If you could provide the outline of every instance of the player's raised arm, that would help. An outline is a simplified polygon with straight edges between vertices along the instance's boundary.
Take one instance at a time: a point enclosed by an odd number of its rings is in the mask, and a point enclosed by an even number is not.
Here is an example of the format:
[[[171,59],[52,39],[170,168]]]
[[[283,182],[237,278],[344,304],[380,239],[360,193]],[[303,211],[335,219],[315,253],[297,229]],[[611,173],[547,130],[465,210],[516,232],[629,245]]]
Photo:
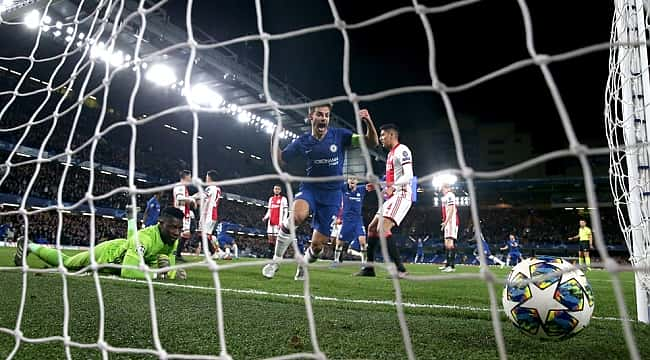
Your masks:
[[[375,148],[379,143],[378,134],[373,122],[367,109],[360,109],[359,116],[366,125],[366,133],[364,134],[364,138],[366,145],[370,148]],[[355,134],[352,138],[352,146],[359,146],[360,135]]]

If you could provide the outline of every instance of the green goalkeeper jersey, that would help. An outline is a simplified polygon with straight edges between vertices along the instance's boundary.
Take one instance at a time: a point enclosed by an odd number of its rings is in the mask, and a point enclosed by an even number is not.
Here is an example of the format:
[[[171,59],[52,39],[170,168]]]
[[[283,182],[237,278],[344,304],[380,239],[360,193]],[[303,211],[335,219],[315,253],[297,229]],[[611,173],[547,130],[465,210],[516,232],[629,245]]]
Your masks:
[[[158,268],[158,258],[162,256],[168,257],[170,266],[175,265],[175,255],[178,239],[171,245],[165,244],[160,237],[159,224],[138,231],[138,240],[136,244],[135,232],[127,234],[127,239],[117,239],[104,242],[97,245],[94,250],[95,261],[99,264],[118,264],[129,266],[138,267],[140,263],[140,254],[143,258],[145,263],[152,268]],[[59,259],[63,259],[63,265],[69,270],[79,270],[90,266],[90,251],[83,251],[73,256],[69,256],[54,249],[34,244],[32,252],[44,261],[52,266],[58,266]],[[122,268],[119,275],[126,278],[144,279],[145,275],[143,271],[131,268]],[[171,270],[167,275],[168,278],[175,278],[176,272]]]
[[[138,243],[136,244],[135,234],[124,239],[118,239],[107,242],[108,244],[115,242],[115,245],[108,245],[109,249],[115,247],[115,250],[109,250],[108,252],[112,257],[119,253],[123,256],[114,257],[107,262],[112,262],[123,265],[138,266],[140,262],[140,255],[142,255],[145,263],[151,267],[157,267],[159,256],[167,256],[169,259],[169,266],[175,265],[175,256],[178,240],[176,240],[170,245],[165,244],[160,237],[159,224],[138,230]],[[140,270],[124,268],[121,271],[121,276],[131,278],[144,278],[144,273]],[[175,271],[170,271],[168,277],[173,279],[175,276]],[[103,245],[101,243],[96,249]]]

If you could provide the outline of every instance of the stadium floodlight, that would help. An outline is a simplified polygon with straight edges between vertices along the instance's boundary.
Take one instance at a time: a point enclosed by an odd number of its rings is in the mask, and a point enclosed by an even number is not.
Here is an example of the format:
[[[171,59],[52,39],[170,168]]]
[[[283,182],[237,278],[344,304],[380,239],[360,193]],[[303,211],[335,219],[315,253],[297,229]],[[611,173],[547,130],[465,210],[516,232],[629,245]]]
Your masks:
[[[73,38],[73,37],[68,35],[68,36],[65,37],[65,41],[69,43],[70,42],[72,42]]]
[[[145,78],[159,86],[169,86],[177,81],[177,78],[173,70],[169,66],[162,64],[153,64],[147,71]]]
[[[55,37],[59,37],[61,35],[61,31],[59,30],[57,30],[53,32],[53,36]]]
[[[82,32],[81,31],[78,35],[78,37],[81,41],[82,40],[85,38],[85,34]]]
[[[433,178],[432,182],[433,188],[440,189],[444,183],[445,184],[452,185],[456,183],[458,179],[456,175],[450,174],[442,174]]]
[[[50,16],[49,15],[45,15],[42,19],[42,23],[45,24],[50,24],[52,20]]]
[[[117,67],[123,64],[124,59],[122,51],[118,51],[110,55],[110,64],[116,67]]]
[[[90,58],[92,59],[103,58],[106,56],[107,50],[106,50],[104,42],[101,42],[101,41],[96,44],[92,45],[90,53]],[[57,30],[57,32],[61,32],[59,31]]]
[[[191,88],[188,100],[192,102],[201,106],[219,107],[223,102],[223,97],[219,94],[204,84],[197,84]]]
[[[0,4],[0,11],[3,11],[10,8],[13,4],[13,0],[3,0]]]
[[[50,26],[44,25],[42,27],[42,31],[44,32],[48,32],[50,30]]]
[[[63,23],[61,21],[58,21],[55,23],[55,27],[60,30],[63,28]]]
[[[251,118],[251,114],[249,112],[245,111],[240,113],[239,113],[237,118],[239,122],[246,123],[244,122],[249,122]]]
[[[24,22],[27,28],[32,29],[36,29],[40,24],[40,12],[37,10],[33,10],[26,14],[24,18]]]
[[[264,129],[268,134],[273,134],[274,130],[274,127],[272,126],[265,126]]]
[[[74,32],[74,30],[72,26],[68,26],[66,29],[66,33],[69,35],[72,35]]]

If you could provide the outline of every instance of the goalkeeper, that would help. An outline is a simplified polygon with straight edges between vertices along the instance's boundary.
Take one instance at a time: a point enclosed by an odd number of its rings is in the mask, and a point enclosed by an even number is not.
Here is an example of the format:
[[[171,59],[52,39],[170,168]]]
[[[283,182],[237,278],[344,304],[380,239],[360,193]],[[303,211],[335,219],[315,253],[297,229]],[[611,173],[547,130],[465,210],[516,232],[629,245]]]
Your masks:
[[[94,251],[95,259],[98,264],[117,264],[136,267],[140,265],[141,256],[149,267],[158,267],[173,266],[175,262],[175,253],[184,215],[182,211],[169,207],[162,210],[157,225],[151,226],[138,231],[138,242],[135,238],[135,232],[129,231],[126,239],[117,239],[106,241],[97,245]],[[14,260],[15,266],[23,266],[23,257],[32,253],[51,266],[59,266],[59,253],[64,267],[70,270],[78,270],[90,266],[90,251],[84,251],[72,256],[66,255],[59,250],[35,244],[30,242],[27,249],[24,249],[24,241],[18,240]],[[104,269],[125,278],[144,279],[146,274],[138,269],[129,268],[113,269]],[[172,279],[178,278],[185,279],[187,275],[183,269],[177,271],[169,271],[165,277]],[[155,279],[159,274],[154,273]]]

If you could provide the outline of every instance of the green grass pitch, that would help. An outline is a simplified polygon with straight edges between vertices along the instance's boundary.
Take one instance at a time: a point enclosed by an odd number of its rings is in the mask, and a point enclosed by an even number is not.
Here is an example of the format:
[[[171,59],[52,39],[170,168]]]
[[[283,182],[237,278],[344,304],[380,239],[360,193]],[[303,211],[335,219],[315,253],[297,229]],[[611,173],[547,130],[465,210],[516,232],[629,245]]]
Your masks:
[[[392,281],[380,270],[377,278],[359,278],[351,276],[357,267],[343,267],[335,270],[319,267],[310,271],[314,315],[320,349],[331,359],[402,359],[406,356],[395,307],[389,303],[364,303],[359,300],[393,301],[395,297]],[[261,277],[261,264],[220,271],[221,286],[229,290],[223,292],[224,327],[228,353],[235,359],[255,359],[312,351],[302,284],[293,280],[295,264],[283,265],[273,281]],[[495,359],[498,355],[490,315],[487,285],[479,280],[449,280],[436,281],[400,281],[404,301],[418,306],[405,307],[405,313],[415,354],[418,359]],[[160,345],[170,354],[199,354],[217,356],[220,352],[217,324],[216,299],[212,274],[205,268],[189,269],[187,281],[166,281],[154,287]],[[509,359],[622,359],[629,358],[613,292],[610,273],[597,270],[588,273],[596,301],[594,316],[589,327],[576,337],[560,342],[538,340],[521,335],[502,314],[500,318]],[[155,350],[149,305],[149,292],[146,284],[101,278],[105,314],[104,339],[109,346]],[[21,330],[27,338],[63,336],[64,318],[63,286],[60,274],[31,274],[27,275],[27,293]],[[70,321],[69,331],[70,341],[86,344],[96,344],[99,334],[100,310],[93,276],[68,277]],[[14,329],[19,309],[23,274],[19,271],[0,271],[0,328]],[[21,343],[15,359],[60,359],[66,356],[62,340],[55,340],[37,344]],[[632,329],[642,358],[650,358],[650,327],[633,322]],[[621,277],[628,311],[635,319],[633,274],[623,273]],[[70,347],[72,359],[100,359],[102,353],[97,349]],[[15,346],[15,337],[0,331],[0,358],[5,359]],[[436,265],[407,265],[409,271],[416,275],[439,274]],[[155,359],[154,355],[109,353],[111,359]],[[12,266],[13,249],[0,248],[0,266]],[[456,273],[477,273],[478,267],[460,267]],[[30,256],[30,267],[44,267],[43,263]],[[503,278],[508,270],[495,269],[496,276]],[[496,285],[500,308],[501,285]],[[164,284],[179,284],[184,286],[169,286]]]

